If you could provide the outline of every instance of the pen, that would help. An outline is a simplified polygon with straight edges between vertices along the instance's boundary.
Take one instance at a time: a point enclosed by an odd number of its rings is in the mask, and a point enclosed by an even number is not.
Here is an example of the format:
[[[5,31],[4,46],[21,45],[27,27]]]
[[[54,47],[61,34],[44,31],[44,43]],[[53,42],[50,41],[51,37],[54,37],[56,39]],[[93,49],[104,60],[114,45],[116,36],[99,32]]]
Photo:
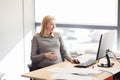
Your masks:
[[[85,76],[92,75],[90,74],[84,74],[74,73],[70,73],[74,75]]]

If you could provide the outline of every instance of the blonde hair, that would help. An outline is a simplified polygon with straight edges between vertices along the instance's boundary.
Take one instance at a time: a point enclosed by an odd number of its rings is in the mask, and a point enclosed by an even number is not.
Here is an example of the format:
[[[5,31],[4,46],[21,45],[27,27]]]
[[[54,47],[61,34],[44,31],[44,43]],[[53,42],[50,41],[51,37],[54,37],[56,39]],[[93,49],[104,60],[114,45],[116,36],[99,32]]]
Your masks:
[[[51,21],[49,20],[54,20],[54,17],[49,15],[48,15],[44,17],[42,23],[41,24],[41,28],[40,35],[43,36],[45,32],[45,30],[47,26],[47,24]]]

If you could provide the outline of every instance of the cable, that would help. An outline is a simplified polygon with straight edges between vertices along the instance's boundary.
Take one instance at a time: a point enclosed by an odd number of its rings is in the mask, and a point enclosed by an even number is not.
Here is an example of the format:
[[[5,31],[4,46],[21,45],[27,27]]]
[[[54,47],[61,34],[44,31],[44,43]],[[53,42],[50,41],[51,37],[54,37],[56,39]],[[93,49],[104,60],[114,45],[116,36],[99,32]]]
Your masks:
[[[117,60],[120,64],[120,62],[117,58],[116,54],[112,51],[108,49],[105,51],[107,51],[113,54],[114,57],[112,57],[116,59],[114,60]]]
[[[100,69],[99,71],[108,72],[106,73],[114,74],[111,72],[106,70],[102,70]]]

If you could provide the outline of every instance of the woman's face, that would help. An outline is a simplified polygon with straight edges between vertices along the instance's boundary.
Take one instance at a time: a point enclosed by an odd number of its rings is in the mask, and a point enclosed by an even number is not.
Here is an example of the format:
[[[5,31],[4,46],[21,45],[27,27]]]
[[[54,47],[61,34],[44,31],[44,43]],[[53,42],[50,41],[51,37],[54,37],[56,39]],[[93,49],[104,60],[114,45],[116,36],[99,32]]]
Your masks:
[[[55,26],[55,20],[50,20],[50,22],[48,22],[47,27],[47,31],[52,32],[54,30]]]

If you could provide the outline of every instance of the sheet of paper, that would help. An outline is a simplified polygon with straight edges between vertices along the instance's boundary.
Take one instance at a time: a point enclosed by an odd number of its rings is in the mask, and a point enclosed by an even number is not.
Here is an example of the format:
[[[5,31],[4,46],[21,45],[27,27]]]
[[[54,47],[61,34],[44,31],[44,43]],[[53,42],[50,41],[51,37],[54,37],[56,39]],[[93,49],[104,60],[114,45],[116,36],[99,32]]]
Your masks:
[[[68,73],[73,74],[86,75],[91,75],[100,73],[103,72],[97,69],[83,68],[64,68],[54,67],[54,68],[47,70],[49,71],[59,73]]]
[[[112,68],[102,68],[98,69],[104,72],[107,72],[113,74],[114,74],[120,71],[119,69],[115,68],[114,68],[110,67]]]
[[[60,80],[97,80],[99,79],[89,76],[82,76],[69,74],[64,74],[60,73],[62,74],[59,73],[57,74],[55,74],[51,76],[53,79]]]

